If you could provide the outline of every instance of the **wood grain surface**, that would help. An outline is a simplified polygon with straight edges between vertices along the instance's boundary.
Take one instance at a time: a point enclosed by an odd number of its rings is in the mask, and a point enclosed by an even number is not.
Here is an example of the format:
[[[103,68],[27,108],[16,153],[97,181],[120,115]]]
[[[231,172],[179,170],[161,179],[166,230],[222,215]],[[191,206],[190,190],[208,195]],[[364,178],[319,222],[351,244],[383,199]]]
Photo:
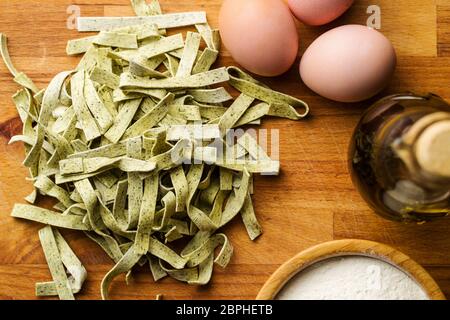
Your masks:
[[[347,150],[351,134],[363,111],[375,100],[350,105],[331,102],[317,96],[303,85],[298,74],[298,62],[289,72],[281,77],[263,80],[275,89],[304,99],[311,105],[312,115],[308,120],[296,122],[274,119],[265,120],[263,128],[280,130],[282,172],[279,177],[258,177],[256,181],[255,207],[265,233],[256,243],[250,241],[240,220],[235,221],[225,229],[236,250],[230,265],[226,270],[216,268],[211,285],[204,287],[191,287],[166,278],[158,284],[153,283],[150,272],[145,268],[137,272],[134,283],[127,286],[122,276],[112,284],[111,297],[117,299],[153,299],[156,294],[163,294],[166,299],[254,299],[266,280],[282,264],[300,251],[317,244],[334,239],[357,238],[382,242],[401,250],[426,268],[435,279],[445,293],[450,298],[450,219],[422,225],[404,225],[384,220],[373,213],[362,200],[352,185],[347,166]],[[301,54],[318,35],[335,26],[350,23],[365,24],[368,17],[367,10],[368,5],[380,5],[383,31],[392,41],[398,51],[399,59],[397,71],[391,84],[378,98],[386,94],[406,91],[433,92],[450,101],[450,4],[448,0],[357,0],[355,5],[340,19],[325,27],[312,28],[299,25],[301,40]],[[0,299],[34,299],[34,283],[51,279],[38,238],[37,230],[43,226],[30,222],[15,220],[9,216],[14,203],[24,203],[23,199],[32,189],[31,183],[25,180],[28,171],[23,168],[24,150],[20,144],[8,145],[10,137],[21,132],[21,124],[10,96],[18,89],[4,65],[0,62]],[[1,0],[0,5],[0,32],[4,32],[9,38],[11,56],[18,69],[28,74],[42,89],[57,72],[74,68],[79,58],[65,56],[66,41],[80,36],[76,30],[67,29],[68,7],[72,5],[80,6],[82,16],[132,15],[128,0]],[[105,273],[112,267],[112,263],[103,252],[81,234],[76,232],[62,232],[87,268],[89,275],[84,289],[77,297],[81,299],[98,299],[100,282]],[[217,27],[221,0],[161,0],[164,12],[175,12],[205,10],[212,25]],[[235,64],[224,48],[219,65]]]

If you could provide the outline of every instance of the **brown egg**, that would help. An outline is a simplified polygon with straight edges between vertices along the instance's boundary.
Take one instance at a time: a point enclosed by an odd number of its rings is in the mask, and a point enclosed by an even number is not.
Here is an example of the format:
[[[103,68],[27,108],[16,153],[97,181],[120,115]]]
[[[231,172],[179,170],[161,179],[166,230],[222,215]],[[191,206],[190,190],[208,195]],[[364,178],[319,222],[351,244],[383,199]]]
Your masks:
[[[300,66],[300,73],[303,81],[309,88],[320,95],[335,101],[346,102],[356,102],[368,99],[380,92],[388,83],[394,73],[396,65],[396,53],[390,41],[380,32],[362,25],[346,25],[329,31],[315,40],[303,55]]]
[[[289,0],[288,2],[291,10],[298,19],[302,22],[308,25],[317,26],[326,24],[336,19],[349,9],[352,4],[353,4],[354,0]]]
[[[222,6],[219,19],[221,36],[224,44],[236,62],[253,73],[263,76],[277,76],[287,71],[294,63],[298,53],[298,35],[294,19],[286,3],[281,0],[225,0]]]

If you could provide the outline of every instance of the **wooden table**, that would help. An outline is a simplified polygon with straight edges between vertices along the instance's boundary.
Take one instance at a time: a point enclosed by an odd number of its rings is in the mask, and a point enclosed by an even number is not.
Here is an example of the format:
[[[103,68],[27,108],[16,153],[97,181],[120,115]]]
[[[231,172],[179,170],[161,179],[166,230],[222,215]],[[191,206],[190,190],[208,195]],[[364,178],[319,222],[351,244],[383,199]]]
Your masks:
[[[117,299],[152,299],[159,293],[170,299],[253,299],[271,273],[284,262],[300,251],[316,244],[335,239],[356,238],[379,241],[396,247],[426,267],[450,298],[450,220],[422,225],[404,225],[384,220],[375,215],[365,204],[353,187],[347,168],[347,148],[351,134],[361,114],[374,100],[352,105],[331,102],[317,96],[302,84],[297,69],[298,63],[283,77],[263,80],[275,89],[301,98],[310,103],[313,117],[306,121],[295,122],[273,119],[264,120],[264,128],[280,129],[282,172],[279,177],[258,177],[256,181],[255,207],[265,232],[263,236],[254,243],[249,240],[239,218],[225,229],[236,249],[230,265],[226,270],[216,268],[212,283],[205,287],[193,287],[166,279],[155,285],[148,270],[138,272],[132,285],[127,286],[121,276],[112,284],[111,297]],[[310,28],[299,25],[302,52],[318,35],[334,26],[350,23],[365,24],[368,17],[367,6],[376,4],[381,7],[382,31],[392,40],[397,50],[399,59],[397,71],[389,88],[381,95],[405,91],[432,92],[450,100],[450,3],[445,0],[357,0],[355,6],[343,17],[328,27]],[[13,219],[9,215],[14,203],[21,202],[32,189],[31,183],[25,180],[28,171],[21,166],[25,153],[21,144],[7,145],[10,137],[21,132],[21,124],[10,97],[18,88],[2,63],[0,63],[0,299],[34,299],[34,282],[51,280],[39,242],[37,231],[42,225]],[[42,89],[57,72],[74,68],[79,58],[65,56],[66,41],[80,36],[77,32],[66,27],[68,5],[78,5],[83,16],[132,15],[128,0],[2,0],[0,4],[0,30],[10,38],[10,51],[17,68],[27,73]],[[100,282],[105,273],[112,267],[112,261],[95,245],[78,232],[63,232],[88,271],[88,279],[79,299],[98,299]],[[206,10],[211,24],[216,27],[221,0],[197,0],[193,1],[161,0],[165,12]],[[220,65],[233,65],[232,57],[223,49]]]

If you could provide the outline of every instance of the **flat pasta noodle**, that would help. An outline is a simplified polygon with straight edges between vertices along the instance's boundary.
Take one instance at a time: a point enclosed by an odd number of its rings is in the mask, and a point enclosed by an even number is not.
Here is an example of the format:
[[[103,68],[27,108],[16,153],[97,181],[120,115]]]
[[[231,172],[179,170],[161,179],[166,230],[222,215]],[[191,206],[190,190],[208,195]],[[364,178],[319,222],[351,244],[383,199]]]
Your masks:
[[[166,53],[165,55],[166,59],[163,63],[166,68],[170,73],[172,77],[175,77],[178,71],[179,65],[179,59],[176,58],[171,55]]]
[[[280,117],[285,117],[289,119],[296,120],[306,117],[309,113],[309,106],[304,102],[296,98],[272,90],[263,85],[238,68],[236,67],[230,67],[227,69],[230,76],[230,84],[242,93],[267,103],[274,106],[273,114],[275,114]],[[302,113],[298,113],[295,108],[301,108],[305,111]]]
[[[161,15],[162,13],[161,5],[160,4],[158,0],[149,0],[151,1],[147,4],[149,8],[149,15]]]
[[[220,181],[220,190],[224,190],[227,191],[232,190],[233,186],[233,172],[223,167],[221,167],[220,170],[220,177],[219,175]]]
[[[138,49],[138,38],[136,34],[123,33],[119,33],[103,31],[94,39],[93,43],[99,45],[104,46],[115,47],[125,49]]]
[[[103,135],[112,125],[114,120],[111,114],[98,94],[94,84],[91,79],[86,79],[85,82],[84,93],[86,104],[91,112],[96,122]]]
[[[200,125],[174,125],[170,127],[167,131],[166,140],[169,141],[176,141],[184,139],[201,140],[206,141],[210,141],[221,137],[220,129],[218,125],[204,125],[198,126]]]
[[[98,49],[95,45],[91,45],[81,59],[78,65],[75,70],[77,71],[84,70],[89,71],[97,65],[98,53]]]
[[[189,194],[187,204],[187,213],[192,222],[202,231],[215,231],[219,227],[211,219],[208,215],[194,205],[192,203],[196,192],[199,186],[204,169],[204,165],[192,165],[190,170],[188,173],[187,178],[189,189]]]
[[[116,264],[122,258],[123,254],[116,240],[110,237],[102,235],[100,235],[94,232],[85,232],[85,235],[99,246]]]
[[[183,238],[183,236],[178,230],[176,226],[174,226],[168,230],[165,234],[164,236],[165,238],[165,242],[166,244],[172,242],[179,240]]]
[[[34,184],[34,186],[46,195],[53,197],[57,199],[67,208],[74,204],[70,198],[70,194],[64,189],[55,184],[50,178],[40,175],[42,176],[38,176]]]
[[[73,107],[77,116],[77,118],[81,125],[84,133],[88,141],[94,140],[102,135],[95,120],[86,104],[85,99],[84,91],[85,85],[85,71],[79,71],[71,78],[71,88],[73,104]]]
[[[265,150],[261,147],[253,136],[248,133],[245,133],[244,135],[240,137],[237,141],[238,144],[245,149],[252,158],[256,160],[263,160],[270,161],[270,157],[267,154]]]
[[[110,58],[109,54],[113,51],[118,49],[116,48],[108,47],[104,47],[100,46],[97,50],[97,57],[96,62],[97,62],[96,66],[101,69],[105,70],[109,72],[114,72],[113,67],[114,61]]]
[[[90,73],[89,78],[93,81],[106,86],[111,89],[117,89],[119,85],[120,80],[118,76],[113,73],[103,69],[96,67],[94,67]]]
[[[246,168],[244,169],[242,178],[241,183],[239,189],[235,190],[226,204],[222,214],[222,217],[220,222],[220,226],[224,226],[236,216],[241,210],[244,204],[246,198],[248,194],[249,185],[250,181],[250,175]]]
[[[163,204],[163,209],[162,209],[158,212],[158,216],[155,222],[154,221],[153,231],[157,231],[157,232],[165,230],[170,222],[172,217],[175,213],[176,209],[176,198],[175,194],[171,191],[170,191],[160,200]]]
[[[138,57],[139,60],[135,59],[130,59],[130,63],[129,68],[130,73],[136,76],[143,77],[148,77],[156,79],[163,79],[168,77],[167,73],[162,73],[152,68],[149,64],[147,59],[145,58]]]
[[[37,199],[38,192],[35,188],[30,194],[25,197],[24,196],[24,200],[31,204],[34,204],[35,203]]]
[[[152,109],[145,115],[128,128],[123,135],[123,139],[131,138],[142,135],[143,133],[156,126],[167,114],[169,110],[167,105],[173,100],[174,96],[172,93],[168,93],[166,97],[165,97]]]
[[[219,56],[219,52],[215,50],[209,49],[211,48],[206,48],[201,54],[200,56],[193,67],[192,74],[197,74],[205,72],[211,69],[211,68],[217,60]]]
[[[176,195],[176,212],[183,212],[186,210],[186,206],[189,190],[188,182],[183,168],[181,167],[177,167],[171,171],[170,175],[172,183],[174,187]]]
[[[158,258],[168,263],[174,268],[178,270],[182,270],[185,266],[187,262],[187,260],[180,256],[174,251],[160,242],[156,238],[150,237],[149,249],[149,253]]]
[[[208,187],[201,191],[198,198],[201,203],[205,204],[210,206],[214,204],[214,202],[216,199],[220,190],[220,179],[212,179]]]
[[[73,251],[57,229],[52,229],[54,237],[61,261],[68,273],[69,274],[68,281],[73,294],[79,293],[87,277],[87,271]],[[36,296],[42,297],[43,296],[54,296],[59,295],[57,286],[59,285],[54,281],[50,282],[44,282],[36,283]],[[44,231],[44,237],[51,237],[50,231],[48,229]]]
[[[226,90],[223,86],[218,88],[212,89],[198,89],[190,90],[187,92],[192,98],[198,102],[203,103],[209,103],[213,104],[222,103],[232,100],[233,98]]]
[[[158,174],[152,174],[144,180],[144,188],[142,192],[141,199],[141,203],[138,220],[136,240],[135,243],[137,252],[143,254],[147,254],[150,248],[150,237],[154,223],[155,219],[157,200],[158,178]]]
[[[218,255],[214,261],[216,263],[220,266],[224,268],[227,266],[230,260],[233,253],[233,248],[226,235],[222,234],[216,234],[209,239],[200,247],[194,251],[189,254],[187,266],[190,267],[194,267],[199,265],[205,261],[214,251],[217,247],[222,246],[222,248]]]
[[[159,259],[158,259],[150,254],[147,254],[147,255],[149,262],[150,268],[154,281],[157,282],[167,276],[167,272],[162,269],[159,262]]]
[[[117,88],[113,92],[113,102],[116,103],[124,102],[130,100],[138,99],[146,97],[145,96],[145,94],[139,93],[127,93],[122,90]]]
[[[245,94],[241,94],[228,109],[222,117],[221,117],[218,125],[223,134],[226,134],[227,130],[228,130],[234,127],[235,123],[239,121],[239,120],[251,105],[254,101],[254,98],[250,97]]]
[[[186,40],[183,52],[176,75],[176,77],[186,77],[191,75],[200,45],[201,36],[198,33],[188,32],[186,38]]]
[[[192,238],[189,242],[183,249],[181,253],[181,257],[188,259],[189,256],[194,252],[203,246],[209,239],[213,233],[210,231],[198,231]]]
[[[11,215],[13,217],[29,220],[57,227],[85,231],[90,231],[90,226],[84,223],[83,217],[71,215],[65,216],[53,211],[41,208],[35,206],[20,204],[16,204],[13,209]]]
[[[122,137],[125,133],[133,119],[143,99],[133,99],[135,100],[126,101],[121,108],[113,124],[108,131],[104,135],[108,140],[114,143],[119,142]]]
[[[127,228],[127,224],[115,218],[113,214],[100,198],[98,198],[99,207],[98,210],[100,216],[105,226],[115,234],[131,240],[135,240],[136,235],[136,231],[130,231],[126,230]]]
[[[181,269],[171,269],[167,267],[163,266],[162,261],[160,261],[160,266],[162,270],[166,273],[172,278],[178,281],[183,282],[189,283],[197,280],[199,276],[198,268],[186,268],[179,270]]]
[[[277,175],[280,170],[280,165],[279,161],[267,160],[233,160],[229,161],[219,158],[214,164],[222,168],[229,169],[229,170],[242,172],[246,170],[250,173],[258,173],[266,175]]]
[[[211,253],[204,261],[199,264],[198,269],[198,275],[197,279],[193,280],[188,280],[187,282],[191,285],[205,285],[209,283],[211,279],[213,271],[214,257],[213,253]]]
[[[142,160],[125,157],[110,158],[106,157],[99,157],[95,158],[74,158],[60,161],[60,175],[81,174],[90,174],[107,170],[114,168],[118,168],[124,172],[150,172],[156,169],[156,163],[149,161]]]
[[[111,32],[123,33],[130,34],[135,34],[137,37],[138,41],[140,41],[152,39],[158,39],[162,36],[156,24],[146,23],[143,24],[135,25],[118,28],[112,29]]]
[[[53,280],[55,288],[57,294],[61,300],[73,300],[75,299],[73,295],[71,286],[64,267],[60,252],[58,248],[57,243],[52,228],[49,226],[39,230],[39,236],[41,243]]]
[[[2,58],[11,74],[15,77],[19,74],[19,72],[12,63],[9,52],[7,44],[7,38],[4,34],[0,33],[0,51]]]
[[[136,228],[139,220],[142,216],[140,217],[141,206],[143,194],[143,183],[141,179],[137,170],[133,170],[127,173],[128,183],[128,224],[127,229],[130,230]],[[127,156],[134,159],[142,160],[142,141],[141,137],[137,137],[127,141]],[[156,168],[156,164],[154,164],[154,169]],[[139,246],[136,247],[139,249]],[[143,251],[146,252],[147,250]]]
[[[196,88],[200,88],[215,84],[219,84],[228,81],[229,77],[225,68],[221,68],[209,71],[190,76],[184,77],[163,79],[161,80],[151,80],[140,77],[136,77],[128,73],[122,73],[120,80],[120,88],[124,90],[133,88],[162,89]]]
[[[8,143],[9,144],[13,144],[19,142],[23,142],[23,143],[28,145],[31,146],[34,144],[34,140],[32,136],[20,135],[15,135],[17,136],[13,136]],[[51,154],[53,154],[55,151],[54,147],[48,141],[44,141],[42,147],[45,151]]]
[[[219,51],[220,49],[220,37],[217,36],[218,30],[212,30],[208,23],[205,23],[201,24],[196,24],[195,26],[198,32],[200,33],[208,48],[215,51]]]
[[[247,195],[243,206],[241,212],[241,216],[249,237],[252,241],[259,237],[262,233],[262,228],[257,219],[254,210],[251,197],[250,195]]]
[[[110,284],[114,279],[114,278],[123,273],[126,273],[131,270],[134,265],[139,261],[142,255],[137,252],[134,246],[131,247],[123,256],[111,270],[106,274],[101,283],[101,295],[104,300],[108,299],[108,292]]]
[[[131,4],[136,15],[137,16],[148,16],[152,15],[150,7],[147,4],[145,0],[131,0]]]
[[[118,143],[105,145],[97,148],[89,149],[85,151],[78,152],[68,156],[68,159],[77,158],[84,158],[105,157],[109,156],[110,157],[118,157],[126,155],[126,141],[122,141]]]
[[[8,69],[13,76],[15,81],[19,84],[31,90],[32,92],[37,93],[40,91],[30,78],[23,73],[18,71],[13,64],[11,60],[7,45],[7,39],[4,34],[0,33],[0,54]]]
[[[190,12],[188,13],[177,13],[160,15],[136,17],[79,17],[77,23],[78,27],[78,31],[82,32],[103,31],[110,30],[116,28],[136,25],[144,23],[149,24],[156,24],[161,29],[183,27],[202,23],[206,23],[206,12]]]
[[[24,161],[24,165],[28,167],[35,165],[38,162],[40,154],[40,150],[45,140],[46,128],[51,118],[52,111],[57,107],[58,103],[58,99],[60,95],[61,89],[65,82],[72,72],[61,72],[51,81],[43,97],[42,105],[39,114],[37,121],[39,125],[37,127],[36,134],[36,138],[35,142],[32,147],[29,151]]]
[[[94,42],[97,37],[98,36],[88,36],[90,37],[85,37],[77,39],[69,40],[66,47],[66,54],[69,55],[76,55],[81,54],[87,52]]]
[[[110,54],[112,57],[121,59],[129,62],[133,60],[139,62],[148,68],[152,69],[152,67],[156,68],[156,66],[152,66],[148,60],[159,56],[177,49],[183,48],[184,42],[181,34],[177,34],[169,37],[166,37],[154,40],[149,43],[142,46],[137,50],[124,50],[117,52],[111,52]]]
[[[164,98],[167,94],[167,91],[164,89],[146,89],[134,88],[129,90],[123,91],[128,94],[132,93],[141,94],[150,98],[154,98],[159,100]]]

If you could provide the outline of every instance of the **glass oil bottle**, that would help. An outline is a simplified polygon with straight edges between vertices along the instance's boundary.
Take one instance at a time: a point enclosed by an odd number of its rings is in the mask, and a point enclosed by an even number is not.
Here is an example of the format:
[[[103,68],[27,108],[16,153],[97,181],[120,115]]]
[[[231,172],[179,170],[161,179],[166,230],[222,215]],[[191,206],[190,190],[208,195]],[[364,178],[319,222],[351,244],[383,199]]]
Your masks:
[[[444,217],[450,214],[450,105],[436,95],[431,94],[424,96],[409,94],[398,94],[382,99],[366,111],[356,129],[352,139],[349,154],[349,166],[354,184],[368,204],[380,215],[388,219],[404,222],[416,222],[420,223]]]

